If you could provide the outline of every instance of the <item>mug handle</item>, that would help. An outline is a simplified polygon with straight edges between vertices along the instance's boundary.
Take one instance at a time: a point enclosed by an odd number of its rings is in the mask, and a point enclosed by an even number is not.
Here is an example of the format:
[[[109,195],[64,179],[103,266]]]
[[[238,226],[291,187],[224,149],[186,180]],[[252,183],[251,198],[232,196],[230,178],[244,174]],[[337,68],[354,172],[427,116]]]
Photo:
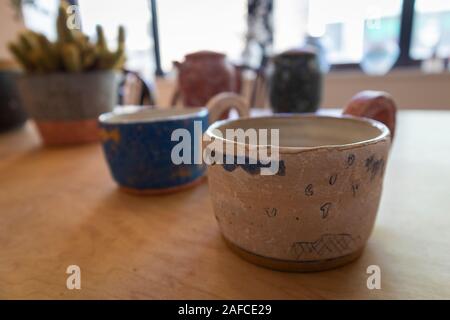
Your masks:
[[[358,117],[364,117],[373,119],[384,123],[389,129],[391,133],[391,141],[394,138],[396,125],[396,116],[397,108],[395,103],[390,94],[382,91],[376,91],[366,90],[358,93],[349,101],[343,111],[343,115],[350,115]]]
[[[224,92],[216,95],[208,101],[207,106],[209,113],[209,124],[213,123],[219,120],[222,115],[233,108],[237,110],[239,117],[245,117],[249,115],[249,107],[247,103],[243,97],[235,93],[228,92]]]

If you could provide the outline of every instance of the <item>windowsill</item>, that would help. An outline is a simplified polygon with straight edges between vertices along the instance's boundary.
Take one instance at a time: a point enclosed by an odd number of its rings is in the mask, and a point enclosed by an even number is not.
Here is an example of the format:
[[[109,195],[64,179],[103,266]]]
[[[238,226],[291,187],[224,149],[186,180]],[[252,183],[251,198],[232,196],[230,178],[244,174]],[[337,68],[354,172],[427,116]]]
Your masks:
[[[324,78],[324,86],[322,100],[322,106],[342,106],[346,104],[353,95],[362,90],[379,90],[391,93],[400,109],[433,109],[450,110],[450,72],[446,72],[437,74],[425,74],[418,68],[404,68],[396,68],[386,75],[380,76],[373,76],[367,75],[360,70],[335,70],[327,74]],[[157,101],[160,106],[169,106],[176,86],[176,78],[163,78],[159,77],[156,79],[157,93]],[[246,82],[245,96],[249,97],[249,91],[251,87],[251,80]],[[259,103],[256,105],[264,105],[264,103]]]
[[[409,79],[412,75],[415,80],[419,80],[427,78],[436,78],[449,77],[450,73],[447,69],[443,72],[439,73],[425,73],[418,67],[398,67],[393,69],[388,73],[384,75],[370,75],[365,73],[360,69],[333,70],[326,75],[327,78],[362,78],[360,77],[377,79],[381,78],[386,79],[386,78],[393,79]]]
[[[450,109],[450,75],[450,71],[434,74],[427,74],[422,72],[420,68],[414,67],[400,67],[394,69],[387,74],[382,76],[368,75],[360,70],[334,70],[326,75],[324,81],[324,92],[322,105],[345,105],[348,100],[356,93],[363,90],[379,90],[391,93],[400,108],[409,109]]]

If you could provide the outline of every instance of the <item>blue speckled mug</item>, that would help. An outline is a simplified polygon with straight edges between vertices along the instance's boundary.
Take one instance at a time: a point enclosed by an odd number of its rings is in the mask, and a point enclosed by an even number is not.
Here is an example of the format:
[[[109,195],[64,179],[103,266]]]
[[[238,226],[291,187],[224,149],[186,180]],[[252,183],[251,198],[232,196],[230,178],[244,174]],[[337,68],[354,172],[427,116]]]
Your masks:
[[[172,149],[181,142],[178,140],[172,141],[172,135],[175,130],[182,129],[192,137],[189,143],[192,150],[197,150],[201,143],[201,136],[210,123],[214,122],[230,109],[235,108],[240,116],[246,116],[248,112],[248,107],[243,99],[233,93],[222,93],[213,98],[206,107],[177,109],[125,108],[119,111],[102,114],[99,118],[104,153],[113,177],[122,190],[134,193],[145,194],[156,194],[177,191],[196,184],[200,182],[205,173],[205,165],[200,161],[194,159],[189,163],[175,164],[172,157]]]

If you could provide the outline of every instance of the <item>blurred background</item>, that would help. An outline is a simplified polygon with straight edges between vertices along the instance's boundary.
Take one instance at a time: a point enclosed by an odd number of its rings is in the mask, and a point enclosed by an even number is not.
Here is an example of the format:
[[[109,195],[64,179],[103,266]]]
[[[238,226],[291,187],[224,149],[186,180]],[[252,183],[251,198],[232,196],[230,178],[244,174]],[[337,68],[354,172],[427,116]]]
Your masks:
[[[132,1],[110,0],[80,0],[69,2],[79,5],[82,30],[95,38],[95,26],[101,24],[112,47],[116,44],[117,25],[124,25],[127,35],[127,69],[137,72],[149,87],[158,105],[167,106],[174,102],[177,69],[173,67],[173,61],[182,61],[186,54],[201,50],[210,50],[225,53],[230,61],[244,69],[243,95],[258,95],[253,101],[256,107],[267,105],[266,93],[262,92],[255,93],[253,82],[263,72],[268,58],[282,51],[307,45],[314,46],[319,54],[321,70],[325,74],[322,107],[341,107],[356,92],[367,88],[387,91],[395,96],[400,108],[441,109],[450,109],[450,63],[450,0],[228,0],[136,0]],[[0,44],[12,40],[20,28],[18,7],[22,8],[23,22],[26,27],[44,33],[50,38],[55,38],[54,22],[56,18],[58,0],[26,0],[20,1],[0,0]],[[0,48],[0,59],[9,56],[3,44]]]

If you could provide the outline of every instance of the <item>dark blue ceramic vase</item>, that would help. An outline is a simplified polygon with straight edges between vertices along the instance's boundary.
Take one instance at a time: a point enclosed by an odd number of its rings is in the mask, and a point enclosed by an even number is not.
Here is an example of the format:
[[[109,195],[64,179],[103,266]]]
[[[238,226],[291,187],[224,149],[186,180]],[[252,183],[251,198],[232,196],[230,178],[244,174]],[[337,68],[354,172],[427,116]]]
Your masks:
[[[208,104],[208,108],[160,109],[141,108],[116,112],[112,112],[101,115],[99,119],[104,152],[111,172],[114,179],[124,191],[147,194],[155,194],[176,191],[197,184],[205,174],[205,166],[202,160],[201,148],[203,132],[207,129],[209,121],[217,120],[223,113],[234,107],[238,110],[240,115],[245,115],[248,111],[245,105],[231,105],[227,103],[233,94],[221,94],[220,97],[213,98],[212,103]]]
[[[27,116],[22,105],[19,95],[16,83],[19,73],[15,71],[0,71],[0,132],[4,132],[9,130],[20,126],[24,124],[27,118]]]
[[[287,51],[272,58],[272,67],[269,72],[269,95],[271,107],[275,113],[306,113],[315,112],[318,108],[320,103],[322,90],[322,77],[320,69],[318,57],[313,49],[301,49]]]

